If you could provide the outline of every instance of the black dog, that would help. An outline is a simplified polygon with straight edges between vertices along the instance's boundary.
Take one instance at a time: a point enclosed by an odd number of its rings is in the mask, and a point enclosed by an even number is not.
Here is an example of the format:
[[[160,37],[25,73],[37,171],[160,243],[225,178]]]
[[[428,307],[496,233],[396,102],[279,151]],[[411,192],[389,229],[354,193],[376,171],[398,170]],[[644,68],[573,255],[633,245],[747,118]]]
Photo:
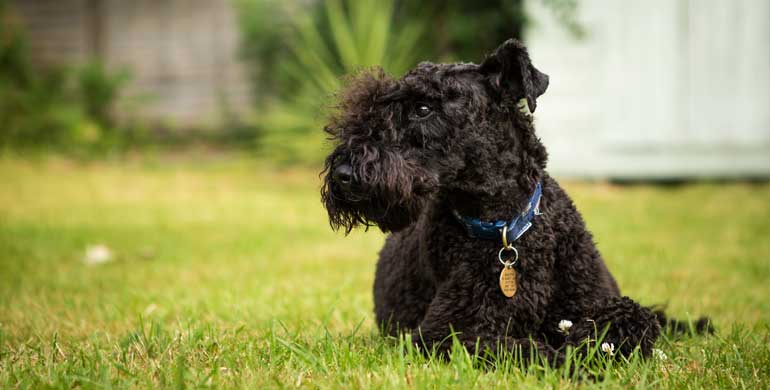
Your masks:
[[[472,353],[480,343],[481,350],[496,351],[500,348],[520,348],[525,357],[535,352],[557,364],[563,359],[565,345],[579,346],[607,329],[605,351],[626,356],[638,347],[644,356],[649,356],[666,320],[661,315],[621,295],[571,199],[546,171],[547,152],[535,133],[532,116],[539,96],[546,91],[550,79],[533,66],[524,45],[509,39],[480,64],[421,64],[396,81],[380,71],[365,72],[350,80],[326,129],[337,146],[325,162],[325,180],[321,193],[332,227],[350,230],[359,225],[376,225],[390,234],[379,256],[374,287],[375,317],[388,333],[410,332],[429,347],[446,348],[446,337],[453,332]],[[705,318],[698,323],[699,331],[708,328]]]

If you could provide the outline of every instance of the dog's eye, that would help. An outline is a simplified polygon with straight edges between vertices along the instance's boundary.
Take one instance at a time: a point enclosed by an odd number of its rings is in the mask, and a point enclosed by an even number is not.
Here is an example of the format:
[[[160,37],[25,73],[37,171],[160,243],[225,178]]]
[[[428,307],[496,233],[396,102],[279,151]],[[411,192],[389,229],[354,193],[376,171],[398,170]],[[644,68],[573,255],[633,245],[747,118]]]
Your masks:
[[[415,111],[415,115],[420,118],[424,118],[430,115],[433,111],[429,105],[420,103],[416,106]]]

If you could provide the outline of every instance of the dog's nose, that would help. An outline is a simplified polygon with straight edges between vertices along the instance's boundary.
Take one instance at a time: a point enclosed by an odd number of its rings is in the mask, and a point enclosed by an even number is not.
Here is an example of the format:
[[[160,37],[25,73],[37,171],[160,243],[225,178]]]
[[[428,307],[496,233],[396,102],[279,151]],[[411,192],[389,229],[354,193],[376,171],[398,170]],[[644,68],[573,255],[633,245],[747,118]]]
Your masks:
[[[338,184],[344,187],[348,187],[351,183],[353,179],[353,173],[352,168],[348,163],[344,163],[335,167],[332,176],[333,181]]]

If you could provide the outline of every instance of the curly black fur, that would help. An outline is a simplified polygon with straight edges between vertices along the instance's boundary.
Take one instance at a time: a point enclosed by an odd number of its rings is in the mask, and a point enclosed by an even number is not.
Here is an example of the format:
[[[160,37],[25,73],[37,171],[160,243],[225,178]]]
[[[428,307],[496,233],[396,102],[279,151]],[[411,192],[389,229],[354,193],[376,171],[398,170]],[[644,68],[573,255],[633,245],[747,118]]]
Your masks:
[[[410,332],[429,347],[445,348],[447,336],[454,330],[472,352],[478,343],[494,352],[501,346],[523,349],[527,356],[532,348],[556,365],[562,361],[565,345],[579,345],[607,328],[606,341],[616,345],[620,355],[627,355],[637,347],[647,357],[661,331],[661,321],[652,310],[622,296],[571,199],[545,170],[548,155],[534,131],[532,116],[515,106],[523,98],[534,112],[536,100],[548,87],[548,77],[532,66],[526,49],[518,41],[508,40],[479,65],[422,63],[397,81],[377,69],[364,72],[350,79],[326,128],[336,147],[326,160],[322,196],[332,227],[349,231],[359,225],[376,225],[390,234],[380,254],[374,285],[375,314],[385,333]],[[485,220],[509,219],[523,210],[538,180],[542,183],[541,215],[516,244],[520,257],[517,280],[518,293],[507,299],[501,292],[497,281],[502,267],[496,256],[502,243],[469,238],[453,216],[453,211]],[[352,181],[344,184],[334,179],[334,171],[345,164],[352,169]],[[565,335],[557,327],[561,319],[571,320],[575,326]]]

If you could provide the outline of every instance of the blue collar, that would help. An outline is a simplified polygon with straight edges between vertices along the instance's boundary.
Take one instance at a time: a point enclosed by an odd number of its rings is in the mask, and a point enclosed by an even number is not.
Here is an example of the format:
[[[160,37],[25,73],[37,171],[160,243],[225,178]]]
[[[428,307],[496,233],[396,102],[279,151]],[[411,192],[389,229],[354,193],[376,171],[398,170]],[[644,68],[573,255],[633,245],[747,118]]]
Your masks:
[[[466,217],[460,215],[454,210],[454,214],[457,219],[464,227],[470,237],[472,238],[494,240],[502,240],[502,230],[506,228],[506,235],[507,243],[511,244],[520,237],[532,226],[532,222],[535,216],[541,214],[539,209],[542,192],[541,182],[538,179],[534,192],[531,197],[525,210],[520,214],[509,221],[500,220],[492,222],[488,222],[482,221],[478,218]]]

